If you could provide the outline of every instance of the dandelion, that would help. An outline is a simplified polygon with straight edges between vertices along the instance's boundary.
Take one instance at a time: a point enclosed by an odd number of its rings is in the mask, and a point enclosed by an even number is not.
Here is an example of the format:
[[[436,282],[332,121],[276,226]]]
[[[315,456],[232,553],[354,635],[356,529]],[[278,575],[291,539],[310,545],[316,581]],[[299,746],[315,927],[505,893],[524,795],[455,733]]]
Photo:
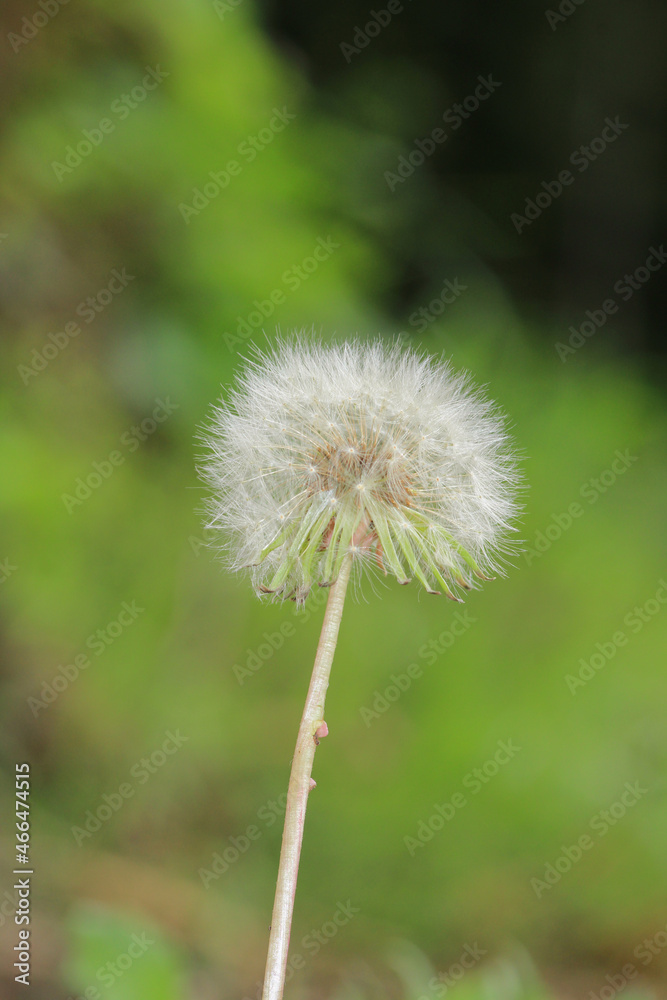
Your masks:
[[[460,593],[500,572],[511,549],[510,536],[516,514],[517,468],[501,414],[471,383],[467,375],[454,373],[446,363],[379,342],[326,345],[295,338],[250,361],[228,401],[217,405],[205,436],[207,451],[201,472],[211,491],[208,503],[209,527],[220,532],[230,568],[249,571],[258,595],[304,602],[314,586],[331,588],[292,767],[263,998],[277,1000],[282,996],[304,820],[316,744],[328,732],[324,718],[324,702],[350,573],[392,575],[403,585],[415,580],[429,592],[461,601]]]

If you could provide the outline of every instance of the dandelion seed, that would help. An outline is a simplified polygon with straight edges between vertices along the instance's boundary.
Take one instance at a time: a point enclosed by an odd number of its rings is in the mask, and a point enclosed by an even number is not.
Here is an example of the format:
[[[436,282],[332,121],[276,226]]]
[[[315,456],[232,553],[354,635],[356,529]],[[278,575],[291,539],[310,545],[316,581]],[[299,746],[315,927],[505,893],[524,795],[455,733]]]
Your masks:
[[[208,527],[220,530],[232,569],[250,568],[256,592],[303,601],[314,585],[329,585],[336,580],[352,539],[360,531],[369,536],[367,546],[353,553],[357,567],[370,572],[379,565],[398,579],[416,578],[430,591],[441,589],[451,597],[500,571],[511,546],[509,539],[515,514],[516,468],[501,416],[464,375],[454,373],[448,364],[375,342],[326,346],[295,338],[249,364],[230,400],[217,406],[207,433],[209,452],[201,472],[212,490]],[[336,505],[335,526],[330,530],[330,510]]]

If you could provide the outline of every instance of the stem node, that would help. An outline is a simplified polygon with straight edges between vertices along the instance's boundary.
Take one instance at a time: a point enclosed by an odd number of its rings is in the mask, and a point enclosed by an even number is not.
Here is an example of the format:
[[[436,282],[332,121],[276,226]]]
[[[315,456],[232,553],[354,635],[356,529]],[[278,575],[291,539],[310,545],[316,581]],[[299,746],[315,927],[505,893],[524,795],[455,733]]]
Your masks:
[[[327,724],[323,719],[317,726],[317,727],[314,733],[315,746],[319,745],[320,739],[324,738],[329,735],[329,732]]]

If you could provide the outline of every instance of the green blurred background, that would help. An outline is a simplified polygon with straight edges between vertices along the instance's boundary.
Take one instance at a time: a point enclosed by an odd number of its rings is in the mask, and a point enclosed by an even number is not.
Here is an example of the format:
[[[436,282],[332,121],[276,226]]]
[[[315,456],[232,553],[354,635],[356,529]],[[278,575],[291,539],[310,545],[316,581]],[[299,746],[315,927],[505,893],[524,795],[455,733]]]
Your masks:
[[[1,753],[0,996],[56,1000],[206,1000],[255,997],[262,978],[289,766],[323,611],[318,597],[303,611],[258,602],[246,581],[221,571],[196,514],[202,495],[194,467],[197,429],[252,347],[298,327],[324,336],[396,336],[469,369],[510,415],[526,473],[525,549],[508,575],[470,596],[456,625],[456,606],[390,582],[348,600],[328,700],[329,737],[317,753],[293,929],[288,997],[417,1000],[453,992],[462,1000],[667,996],[665,637],[665,532],[664,278],[638,271],[631,296],[613,285],[642,266],[664,237],[665,10],[650,2],[562,4],[547,11],[528,3],[367,6],[172,0],[7,3],[3,6],[0,261],[3,321],[0,443]],[[14,983],[14,764],[24,760],[32,772],[32,978],[30,988]],[[598,151],[529,225],[512,223],[583,145]],[[466,116],[443,118],[490,74],[501,85]],[[618,308],[591,337],[571,334],[585,322],[611,297]],[[616,116],[627,126],[603,150],[589,145]],[[414,150],[439,126],[447,136],[421,164]],[[436,811],[459,793],[466,801],[446,823]],[[521,749],[494,764],[499,740]],[[461,292],[441,299],[446,280]],[[424,671],[406,685],[410,663]]]

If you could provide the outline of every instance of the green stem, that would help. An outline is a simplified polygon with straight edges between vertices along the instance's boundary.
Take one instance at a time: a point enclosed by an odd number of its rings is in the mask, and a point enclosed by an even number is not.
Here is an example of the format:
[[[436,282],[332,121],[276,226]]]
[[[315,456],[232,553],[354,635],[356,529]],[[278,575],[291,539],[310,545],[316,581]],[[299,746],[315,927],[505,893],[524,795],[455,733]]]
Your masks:
[[[270,934],[262,1000],[282,1000],[291,927],[306,809],[317,740],[316,733],[324,723],[324,706],[351,567],[351,558],[347,555],[342,562],[337,580],[330,589],[326,610],[307,697],[299,729],[289,782],[282,845]]]

